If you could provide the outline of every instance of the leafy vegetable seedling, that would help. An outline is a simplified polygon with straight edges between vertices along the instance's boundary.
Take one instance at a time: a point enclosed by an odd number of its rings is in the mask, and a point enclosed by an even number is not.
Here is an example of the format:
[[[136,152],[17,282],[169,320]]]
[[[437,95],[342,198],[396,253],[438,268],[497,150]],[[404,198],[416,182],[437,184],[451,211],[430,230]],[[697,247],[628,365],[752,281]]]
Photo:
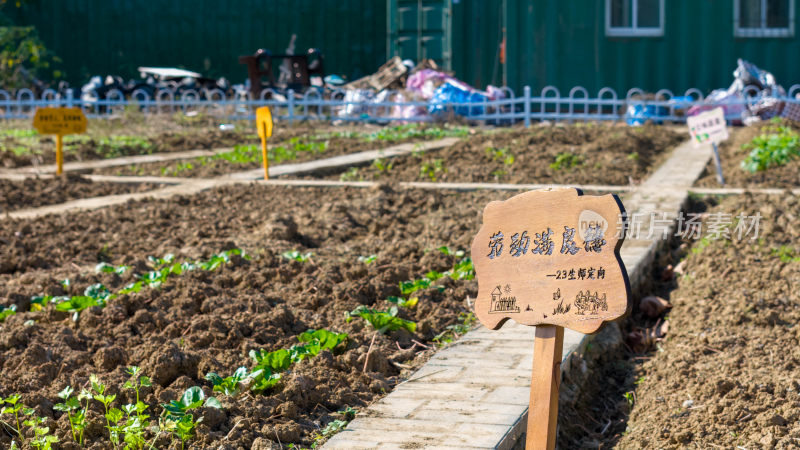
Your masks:
[[[398,309],[395,305],[387,311],[379,311],[370,309],[362,305],[352,311],[345,313],[346,321],[349,322],[355,317],[360,317],[369,323],[378,333],[383,334],[387,332],[401,329],[405,329],[412,333],[416,331],[416,323],[414,322],[397,317]]]
[[[281,254],[282,257],[288,260],[292,260],[303,263],[311,259],[314,253],[310,252],[302,253],[297,250],[291,250],[293,251],[288,251]]]
[[[366,265],[368,265],[376,261],[377,257],[377,255],[373,254],[372,255],[366,256],[360,256],[358,257],[358,261],[363,263]]]
[[[2,322],[8,317],[12,315],[16,314],[16,309],[17,309],[16,305],[11,305],[7,307],[4,306],[0,306],[0,322]]]

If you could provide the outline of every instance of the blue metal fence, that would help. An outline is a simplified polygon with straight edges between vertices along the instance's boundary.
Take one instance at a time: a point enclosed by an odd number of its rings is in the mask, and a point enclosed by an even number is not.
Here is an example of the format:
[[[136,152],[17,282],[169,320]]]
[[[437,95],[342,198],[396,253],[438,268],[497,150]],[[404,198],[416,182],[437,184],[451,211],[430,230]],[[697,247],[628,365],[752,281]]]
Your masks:
[[[135,91],[127,98],[120,91],[112,90],[102,99],[72,98],[47,89],[39,98],[29,89],[18,90],[15,95],[0,89],[0,118],[6,119],[31,117],[36,108],[50,106],[79,106],[91,118],[108,118],[118,115],[127,108],[135,108],[146,114],[201,111],[207,114],[230,120],[253,119],[256,107],[271,106],[274,119],[288,122],[312,120],[329,121],[333,120],[384,123],[400,121],[417,122],[440,120],[453,116],[462,116],[471,121],[497,125],[509,125],[522,122],[527,127],[534,121],[624,121],[629,108],[645,109],[647,120],[658,122],[685,122],[685,112],[694,106],[712,107],[721,106],[726,107],[726,119],[733,121],[742,119],[740,112],[768,98],[777,103],[799,103],[800,85],[792,85],[787,95],[765,97],[756,88],[746,88],[740,98],[718,102],[708,101],[698,89],[689,89],[679,98],[667,89],[649,95],[637,88],[630,89],[622,99],[612,88],[603,88],[592,98],[584,87],[574,87],[565,97],[553,86],[545,87],[537,96],[533,96],[528,86],[519,97],[509,88],[501,88],[502,98],[481,101],[436,103],[423,101],[405,101],[400,92],[384,92],[374,96],[364,91],[335,90],[324,95],[312,89],[300,96],[290,90],[282,94],[271,90],[264,90],[258,100],[242,93],[229,97],[220,90],[199,91],[193,90],[180,91],[160,90],[151,95],[142,90]]]

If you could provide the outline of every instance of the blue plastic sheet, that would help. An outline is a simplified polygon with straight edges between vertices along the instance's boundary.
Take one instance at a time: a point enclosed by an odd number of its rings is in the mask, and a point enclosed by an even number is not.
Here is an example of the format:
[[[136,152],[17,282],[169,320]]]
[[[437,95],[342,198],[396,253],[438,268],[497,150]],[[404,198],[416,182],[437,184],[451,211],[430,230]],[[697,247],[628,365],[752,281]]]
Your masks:
[[[457,85],[448,81],[444,83],[435,90],[433,95],[429,102],[428,111],[431,115],[444,114],[452,110],[444,104],[451,103],[483,102],[489,100],[486,94]],[[462,105],[456,106],[452,109],[454,114],[467,117],[476,116],[484,114],[484,108],[481,106],[471,106]]]

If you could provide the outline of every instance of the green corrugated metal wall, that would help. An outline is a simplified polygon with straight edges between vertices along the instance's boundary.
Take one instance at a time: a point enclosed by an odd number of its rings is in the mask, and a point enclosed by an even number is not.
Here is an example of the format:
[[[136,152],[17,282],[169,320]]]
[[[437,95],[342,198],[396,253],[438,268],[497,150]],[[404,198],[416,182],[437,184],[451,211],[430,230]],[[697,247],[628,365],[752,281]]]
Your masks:
[[[17,11],[11,11],[16,23],[35,25],[46,45],[61,58],[69,80],[74,83],[83,83],[92,75],[118,74],[126,78],[137,76],[137,66],[175,66],[198,71],[214,77],[225,76],[235,83],[246,79],[246,67],[238,65],[238,56],[252,53],[263,47],[275,53],[283,53],[293,33],[297,34],[296,51],[302,52],[311,47],[320,48],[325,55],[325,68],[328,73],[339,73],[354,78],[370,73],[385,62],[386,8],[384,1],[370,0],[272,0],[268,2],[252,0],[230,0],[226,2],[207,0],[38,0]]]
[[[582,85],[594,96],[599,88],[610,85],[622,96],[631,86],[653,91],[664,87],[679,93],[692,86],[707,91],[730,85],[737,57],[744,58],[769,71],[787,88],[800,79],[800,38],[733,38],[733,0],[665,0],[665,36],[650,38],[613,38],[604,36],[605,0],[452,0],[452,67],[458,77],[478,87],[502,83],[503,68],[498,64],[498,47],[502,37],[503,4],[507,4],[507,82],[518,94],[526,83],[537,93],[545,85],[555,85],[565,96],[572,86]],[[88,75],[113,73],[134,77],[137,65],[180,66],[240,82],[245,78],[245,68],[237,64],[237,57],[263,47],[282,53],[292,33],[298,34],[297,51],[319,46],[326,55],[326,72],[344,74],[351,78],[372,72],[387,59],[387,0],[232,0],[224,3],[208,0],[174,0],[156,3],[145,0],[38,0],[18,13],[18,23],[36,25],[44,41],[62,58],[71,82],[83,83]]]
[[[693,86],[707,92],[715,88],[727,88],[733,80],[732,72],[736,67],[736,58],[743,58],[774,74],[778,82],[787,87],[800,81],[800,29],[795,29],[795,38],[733,38],[733,0],[665,0],[665,27],[663,37],[618,38],[605,36],[605,0],[580,0],[558,1],[536,0],[506,0],[508,7],[507,48],[508,84],[518,92],[525,85],[530,85],[536,95],[545,85],[555,85],[565,96],[573,86],[583,85],[594,96],[601,87],[610,86],[622,96],[629,88],[638,87],[650,91],[666,88],[680,94]],[[462,0],[454,5],[454,69],[468,82],[481,86],[492,82],[499,83],[499,76],[492,77],[500,35],[501,1]],[[796,5],[796,13],[800,15],[800,6]]]

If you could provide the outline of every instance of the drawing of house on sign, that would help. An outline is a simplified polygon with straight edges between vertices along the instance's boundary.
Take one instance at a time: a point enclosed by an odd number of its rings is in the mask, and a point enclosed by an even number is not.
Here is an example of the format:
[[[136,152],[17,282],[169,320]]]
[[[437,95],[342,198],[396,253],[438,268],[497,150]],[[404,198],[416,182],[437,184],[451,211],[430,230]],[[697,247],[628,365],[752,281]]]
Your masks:
[[[489,313],[520,313],[520,308],[516,304],[516,297],[511,296],[509,297],[503,297],[501,287],[497,286],[491,293],[491,300]],[[507,291],[510,292],[510,287],[507,287]]]

